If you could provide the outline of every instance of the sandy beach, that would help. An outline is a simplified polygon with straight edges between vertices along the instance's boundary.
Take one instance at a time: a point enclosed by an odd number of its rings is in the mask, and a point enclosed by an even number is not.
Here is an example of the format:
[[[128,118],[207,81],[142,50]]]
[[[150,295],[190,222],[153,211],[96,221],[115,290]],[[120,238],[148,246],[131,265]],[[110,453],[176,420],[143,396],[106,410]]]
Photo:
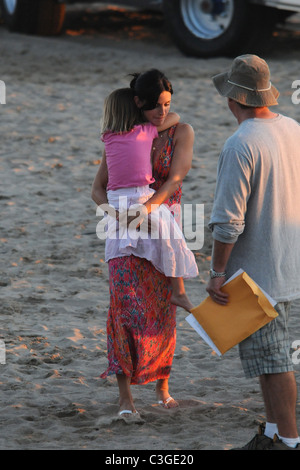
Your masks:
[[[96,207],[90,196],[91,186],[100,161],[103,145],[99,138],[99,124],[104,98],[112,89],[128,85],[128,74],[154,67],[163,70],[174,85],[172,108],[195,129],[194,165],[184,182],[183,203],[204,204],[206,225],[210,215],[214,193],[218,156],[225,140],[236,128],[236,122],[227,109],[225,100],[218,96],[211,83],[211,77],[231,64],[230,58],[198,59],[183,56],[172,43],[166,32],[160,15],[93,8],[78,6],[68,9],[64,30],[60,37],[35,37],[9,33],[4,25],[0,24],[0,79],[6,83],[6,105],[0,105],[1,135],[0,160],[1,182],[0,192],[1,220],[0,230],[1,252],[0,288],[1,298],[1,320],[0,339],[5,343],[6,357],[1,365],[0,398],[1,403],[0,450],[225,450],[244,444],[255,434],[258,423],[265,419],[258,381],[245,379],[236,348],[219,358],[200,338],[185,320],[187,312],[177,309],[177,345],[170,382],[170,390],[181,406],[171,410],[163,409],[157,404],[153,384],[132,387],[136,405],[142,419],[136,424],[117,419],[118,405],[117,383],[113,376],[104,381],[99,377],[106,367],[106,317],[109,304],[108,268],[104,260],[104,243],[96,237]],[[300,33],[277,31],[267,58],[273,77],[272,81],[281,93],[278,111],[300,120],[300,105],[292,104],[292,82],[299,79]],[[187,281],[186,287],[191,300],[197,305],[204,299],[210,261],[211,235],[205,227],[203,248],[194,251],[199,270],[199,278]],[[299,303],[295,302],[291,319],[291,341],[300,340]],[[300,364],[295,366],[297,382],[300,386]]]

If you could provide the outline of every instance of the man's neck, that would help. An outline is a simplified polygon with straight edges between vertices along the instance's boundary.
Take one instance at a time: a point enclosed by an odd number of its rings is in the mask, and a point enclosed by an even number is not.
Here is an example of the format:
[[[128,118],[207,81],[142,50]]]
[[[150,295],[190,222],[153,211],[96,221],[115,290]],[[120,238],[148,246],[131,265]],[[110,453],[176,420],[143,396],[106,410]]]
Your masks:
[[[236,115],[239,124],[248,119],[258,118],[263,119],[270,119],[274,118],[278,115],[277,114],[271,111],[268,107],[254,108],[250,108],[244,109],[239,107],[237,110]]]

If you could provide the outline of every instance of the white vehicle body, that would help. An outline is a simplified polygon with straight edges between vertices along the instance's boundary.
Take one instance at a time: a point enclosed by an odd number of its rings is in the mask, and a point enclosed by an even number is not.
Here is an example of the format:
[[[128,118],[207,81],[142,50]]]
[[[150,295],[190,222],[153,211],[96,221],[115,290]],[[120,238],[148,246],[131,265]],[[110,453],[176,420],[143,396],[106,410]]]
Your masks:
[[[272,7],[287,10],[296,12],[300,12],[300,1],[298,0],[262,0],[261,2],[257,2],[269,7]]]

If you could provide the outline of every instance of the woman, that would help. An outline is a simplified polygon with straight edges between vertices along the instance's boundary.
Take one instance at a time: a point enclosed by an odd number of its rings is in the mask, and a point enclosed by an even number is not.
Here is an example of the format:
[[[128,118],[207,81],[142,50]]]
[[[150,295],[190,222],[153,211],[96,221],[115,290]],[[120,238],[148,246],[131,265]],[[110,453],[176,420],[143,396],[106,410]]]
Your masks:
[[[177,407],[178,403],[169,395],[168,384],[176,343],[176,307],[170,303],[171,290],[168,279],[156,270],[147,260],[132,256],[123,256],[109,261],[110,294],[110,305],[107,322],[109,368],[101,377],[116,373],[120,395],[120,413],[136,413],[130,388],[130,384],[143,384],[156,380],[156,392],[159,402],[166,408]],[[164,203],[169,205],[180,204],[182,191],[182,181],[190,169],[193,155],[194,131],[188,124],[180,123],[160,133],[153,143],[153,170],[155,194],[144,204],[148,213],[151,213],[151,205]],[[133,89],[135,102],[146,120],[157,126],[161,125],[169,111],[173,92],[172,85],[160,71],[154,69],[142,74],[135,74],[130,85]],[[106,160],[104,155],[92,187],[92,198],[98,205],[107,203],[106,187],[108,181]]]

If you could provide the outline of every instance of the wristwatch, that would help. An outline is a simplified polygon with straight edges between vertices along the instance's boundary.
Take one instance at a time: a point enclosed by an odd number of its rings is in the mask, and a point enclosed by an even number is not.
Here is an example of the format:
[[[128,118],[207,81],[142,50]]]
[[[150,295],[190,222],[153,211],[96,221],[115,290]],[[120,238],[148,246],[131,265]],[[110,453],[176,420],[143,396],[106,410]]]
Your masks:
[[[217,272],[213,269],[210,269],[210,278],[212,279],[222,277],[226,277],[226,272]]]

